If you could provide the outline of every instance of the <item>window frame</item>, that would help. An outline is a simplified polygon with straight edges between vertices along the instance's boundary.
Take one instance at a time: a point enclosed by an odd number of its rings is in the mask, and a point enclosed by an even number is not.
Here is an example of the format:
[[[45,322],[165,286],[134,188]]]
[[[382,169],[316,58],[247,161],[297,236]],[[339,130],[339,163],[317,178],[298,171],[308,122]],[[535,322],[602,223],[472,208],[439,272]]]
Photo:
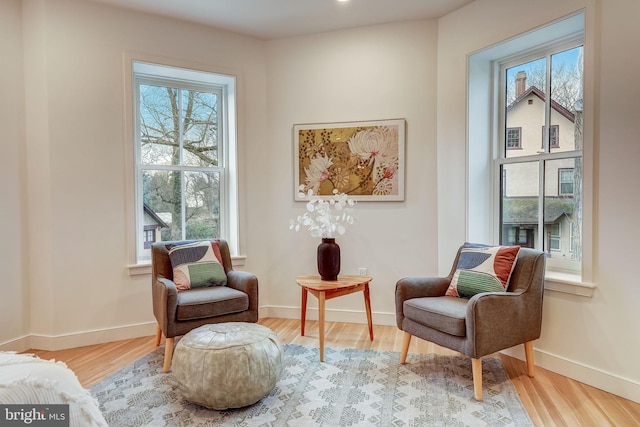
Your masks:
[[[555,54],[581,46],[584,51],[584,37],[582,33],[571,37],[519,52],[515,55],[494,60],[495,81],[498,89],[494,101],[495,108],[499,117],[495,124],[496,129],[493,133],[496,137],[493,158],[494,179],[493,188],[499,189],[502,185],[499,178],[503,175],[501,171],[504,165],[531,162],[536,162],[539,166],[538,177],[539,181],[538,208],[538,230],[545,230],[544,217],[544,211],[545,165],[547,161],[571,158],[583,158],[583,150],[559,151],[550,152],[552,148],[550,135],[546,135],[547,129],[551,129],[554,125],[547,126],[551,122],[552,96],[545,96],[545,122],[543,126],[543,139],[542,150],[534,154],[514,157],[507,157],[507,152],[511,150],[506,146],[506,139],[507,129],[506,78],[506,69],[545,57],[547,66],[546,86],[543,90],[545,94],[551,94],[551,57]],[[547,258],[547,270],[558,270],[569,271],[575,274],[581,274],[584,260],[576,261],[562,260]],[[502,226],[501,191],[494,191],[494,204],[496,208],[494,218],[496,222],[497,241],[503,241]],[[545,233],[538,233],[537,240],[535,246],[546,252],[550,250],[547,246]]]
[[[549,148],[560,148],[559,125],[551,125],[549,133]],[[541,143],[541,147],[544,148],[545,140],[545,135],[546,127],[544,124],[542,127]],[[554,137],[552,137],[555,136],[555,140]]]
[[[549,245],[548,250],[553,251],[560,252],[562,247],[562,227],[561,223],[558,222],[550,224],[548,227],[549,231]],[[550,241],[557,241],[557,247],[553,247]],[[557,234],[552,233],[557,225]]]
[[[237,142],[237,95],[238,79],[236,75],[227,71],[222,72],[197,64],[182,63],[159,58],[125,54],[125,92],[129,94],[125,103],[125,127],[127,147],[126,155],[129,166],[126,173],[127,201],[127,227],[128,269],[130,275],[150,274],[150,254],[144,247],[144,233],[141,231],[144,223],[143,203],[137,203],[141,198],[142,185],[139,176],[140,152],[138,143],[139,129],[137,122],[138,108],[138,87],[135,79],[142,77],[164,82],[175,80],[181,81],[190,87],[213,86],[219,87],[223,94],[220,100],[219,120],[221,124],[219,138],[220,151],[219,166],[224,169],[220,178],[220,238],[227,240],[234,265],[243,265],[245,257],[239,255],[238,165]]]
[[[143,226],[143,245],[145,249],[149,249],[152,243],[153,243],[157,240],[155,239],[156,233],[156,227],[151,225],[147,225]],[[154,237],[152,239],[148,238],[150,237]]]
[[[161,171],[181,174],[182,188],[180,192],[182,211],[181,227],[182,239],[185,239],[186,227],[186,193],[184,175],[191,172],[200,173],[211,173],[219,175],[220,231],[220,236],[211,236],[211,238],[227,236],[227,218],[225,205],[226,195],[226,180],[227,171],[225,159],[225,140],[226,130],[224,125],[226,114],[226,86],[209,83],[196,82],[187,79],[173,78],[160,75],[150,75],[143,72],[137,73],[134,68],[134,93],[136,165],[136,212],[138,228],[142,225],[144,213],[142,195],[143,187],[142,178],[145,171]],[[140,89],[142,85],[161,87],[170,87],[178,91],[178,97],[179,109],[182,110],[182,91],[196,91],[216,94],[218,111],[217,115],[218,141],[217,166],[192,166],[181,163],[175,165],[142,163],[142,159],[140,135]],[[138,262],[150,260],[150,249],[145,247],[144,240],[138,237],[136,244]],[[181,153],[183,149],[183,138],[182,129],[180,129],[179,144]]]
[[[575,168],[558,168],[558,197],[573,197],[575,194]],[[567,172],[571,171],[572,180],[571,181],[571,189],[572,189],[570,193],[566,193],[562,191],[562,183],[568,183],[567,181],[563,181],[562,178],[563,172]]]
[[[507,150],[515,150],[522,149],[522,127],[508,127],[510,128],[506,128],[506,135],[505,146]],[[518,136],[517,137],[517,146],[509,146],[509,139],[510,141],[509,132],[512,131],[517,131]]]
[[[510,56],[515,58],[526,49],[541,47],[581,37],[584,42],[583,54],[584,78],[583,138],[582,217],[581,247],[582,259],[581,271],[549,268],[549,263],[545,274],[545,288],[551,290],[583,297],[592,297],[596,286],[593,281],[594,249],[593,201],[594,141],[596,134],[594,130],[597,80],[594,72],[597,42],[597,16],[592,9],[582,8],[549,22],[523,32],[511,38],[467,54],[466,171],[466,240],[498,243],[500,230],[495,219],[499,207],[497,194],[500,190],[499,176],[495,176],[496,170],[490,165],[498,148],[497,124],[500,114],[495,103],[499,90],[497,61]]]

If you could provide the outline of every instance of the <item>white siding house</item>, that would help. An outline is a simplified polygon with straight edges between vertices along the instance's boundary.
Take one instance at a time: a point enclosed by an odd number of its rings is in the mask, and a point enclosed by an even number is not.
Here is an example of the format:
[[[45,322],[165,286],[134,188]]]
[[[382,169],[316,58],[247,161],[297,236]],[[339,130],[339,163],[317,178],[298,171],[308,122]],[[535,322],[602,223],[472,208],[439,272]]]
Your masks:
[[[543,189],[541,187],[539,166],[537,162],[525,162],[505,165],[502,171],[502,190],[503,240],[509,244],[515,244],[533,248],[538,236],[538,197],[543,190],[545,199],[544,216],[545,231],[544,242],[545,251],[553,258],[572,259],[573,214],[576,159],[571,158],[547,161],[545,165]],[[534,155],[543,150],[545,114],[545,93],[534,85],[524,90],[526,76],[521,71],[516,78],[516,99],[507,107],[506,118],[506,158]],[[571,151],[576,149],[576,136],[575,113],[552,100],[551,107],[550,152]]]

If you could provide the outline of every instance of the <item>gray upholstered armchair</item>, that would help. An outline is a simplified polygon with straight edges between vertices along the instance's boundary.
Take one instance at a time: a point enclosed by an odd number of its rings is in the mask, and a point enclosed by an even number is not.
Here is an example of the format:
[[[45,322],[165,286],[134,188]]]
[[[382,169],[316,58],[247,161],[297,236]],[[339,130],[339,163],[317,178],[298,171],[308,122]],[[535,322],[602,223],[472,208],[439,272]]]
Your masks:
[[[219,240],[219,247],[223,265],[227,278],[227,285],[196,288],[178,292],[173,279],[173,270],[169,255],[170,249],[177,245],[189,243],[194,241],[170,241],[153,243],[151,248],[152,264],[152,288],[153,310],[157,322],[156,345],[159,346],[163,333],[166,338],[163,372],[169,372],[174,346],[174,338],[185,334],[189,331],[205,324],[228,322],[258,322],[258,281],[256,276],[247,272],[233,270],[227,241]]]
[[[476,400],[482,400],[482,366],[481,357],[523,343],[526,355],[528,376],[534,377],[533,340],[540,338],[541,328],[545,258],[543,253],[534,249],[521,248],[506,292],[489,292],[476,294],[469,299],[445,295],[453,277],[463,248],[487,246],[466,243],[458,251],[451,272],[447,277],[433,278],[409,277],[397,282],[395,295],[397,327],[405,332],[400,362],[405,364],[411,338],[415,336],[461,353],[472,358],[472,371],[474,386],[474,396]]]

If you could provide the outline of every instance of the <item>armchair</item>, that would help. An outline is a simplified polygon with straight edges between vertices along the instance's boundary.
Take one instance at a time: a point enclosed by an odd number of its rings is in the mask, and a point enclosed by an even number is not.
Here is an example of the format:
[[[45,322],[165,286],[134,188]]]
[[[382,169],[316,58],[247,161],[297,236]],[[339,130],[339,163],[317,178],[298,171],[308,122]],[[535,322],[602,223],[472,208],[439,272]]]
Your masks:
[[[169,255],[170,248],[183,244],[191,243],[195,241],[174,241],[156,242],[151,246],[152,269],[152,290],[153,312],[157,321],[156,346],[159,346],[163,333],[166,338],[163,372],[169,371],[173,354],[174,338],[205,324],[228,322],[258,322],[258,280],[256,276],[247,272],[233,270],[228,244],[223,240],[219,240],[219,247],[227,282],[226,286],[199,287],[178,292],[176,285],[173,280],[173,270]]]
[[[545,255],[537,250],[525,248],[520,249],[506,292],[480,292],[469,299],[445,295],[456,271],[462,250],[466,248],[485,248],[489,246],[465,243],[458,251],[450,273],[447,277],[407,277],[397,282],[395,292],[397,325],[405,334],[399,363],[405,364],[412,335],[459,352],[471,358],[475,400],[482,400],[482,357],[524,342],[528,376],[534,377],[533,340],[538,339],[541,333],[542,308],[544,283]]]

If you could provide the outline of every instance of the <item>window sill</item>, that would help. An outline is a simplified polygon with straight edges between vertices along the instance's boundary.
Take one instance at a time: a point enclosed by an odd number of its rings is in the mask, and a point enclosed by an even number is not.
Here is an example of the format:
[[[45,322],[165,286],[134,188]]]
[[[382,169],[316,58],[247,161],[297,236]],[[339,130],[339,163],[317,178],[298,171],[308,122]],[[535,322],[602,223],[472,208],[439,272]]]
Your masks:
[[[547,271],[545,275],[545,290],[549,290],[564,293],[586,297],[592,297],[596,287],[596,285],[592,283],[583,282],[580,276],[576,274],[554,271]]]
[[[129,276],[147,275],[151,274],[151,261],[147,262],[143,262],[136,264],[132,264],[127,266]],[[240,267],[244,266],[246,260],[246,256],[242,255],[243,256],[232,256],[232,263],[233,267]]]

